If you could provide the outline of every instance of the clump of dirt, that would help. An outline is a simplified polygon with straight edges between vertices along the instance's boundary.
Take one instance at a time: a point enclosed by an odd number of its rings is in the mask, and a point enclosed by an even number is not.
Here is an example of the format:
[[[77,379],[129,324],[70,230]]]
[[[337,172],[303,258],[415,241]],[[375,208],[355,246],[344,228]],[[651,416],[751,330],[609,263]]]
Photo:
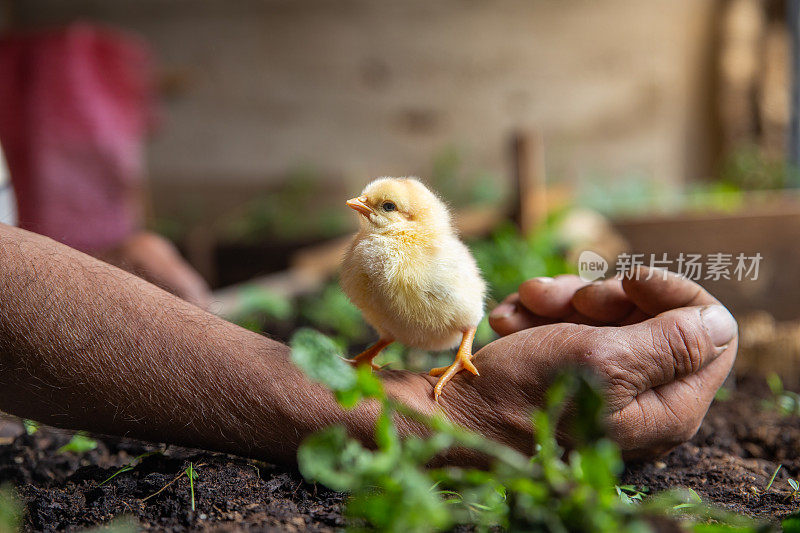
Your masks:
[[[174,447],[164,448],[129,440],[101,437],[97,448],[79,457],[72,453],[57,453],[58,448],[69,441],[70,434],[55,429],[43,428],[31,435],[22,435],[6,446],[0,446],[0,479],[12,481],[25,504],[25,529],[39,531],[58,531],[82,529],[128,515],[134,518],[140,527],[149,530],[183,531],[187,530],[332,531],[345,525],[341,510],[344,496],[319,486],[306,483],[298,473],[256,461],[232,456]],[[190,485],[185,470],[191,462],[198,475],[194,483],[195,511],[191,509]],[[149,452],[156,452],[137,461],[135,468],[106,480],[135,458]]]
[[[130,440],[100,437],[96,449],[80,455],[56,451],[70,439],[70,433],[44,427],[33,434],[5,438],[6,445],[0,445],[0,480],[14,483],[25,506],[25,529],[40,531],[79,530],[123,516],[131,517],[145,530],[186,531],[190,530],[331,531],[346,525],[342,513],[345,496],[303,481],[298,472],[239,457],[174,447],[166,448]],[[706,502],[718,504],[731,510],[775,521],[796,510],[799,504],[791,500],[787,479],[800,477],[800,419],[764,409],[761,399],[770,395],[763,382],[752,380],[741,383],[729,400],[715,402],[696,438],[659,460],[629,466],[622,478],[623,483],[649,487],[652,492],[678,487],[693,488]],[[184,469],[191,463],[196,468],[195,511],[191,509],[190,485]],[[158,452],[141,459],[135,468],[107,480],[122,467],[147,452]],[[768,493],[765,488],[778,465],[784,465]]]
[[[715,401],[697,435],[688,443],[682,445],[660,460],[629,466],[623,476],[623,483],[645,486],[656,492],[672,488],[690,488],[696,491],[705,502],[714,503],[735,512],[776,521],[797,510],[800,502],[790,497],[792,491],[787,480],[800,477],[800,418],[782,416],[776,411],[765,407],[762,400],[770,395],[763,380],[750,379],[741,382],[728,401]],[[782,465],[770,490],[765,490],[778,465]]]

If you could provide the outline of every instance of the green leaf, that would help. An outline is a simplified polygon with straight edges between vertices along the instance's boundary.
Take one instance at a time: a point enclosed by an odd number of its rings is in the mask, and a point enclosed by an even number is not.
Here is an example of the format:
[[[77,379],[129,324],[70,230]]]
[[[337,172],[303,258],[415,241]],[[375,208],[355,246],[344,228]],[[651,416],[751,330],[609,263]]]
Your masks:
[[[766,379],[768,385],[773,395],[779,395],[784,392],[784,388],[782,380],[778,374],[774,372],[771,372]]]
[[[782,521],[781,526],[784,533],[800,533],[800,512],[796,512],[790,515]]]
[[[198,477],[197,473],[192,462],[191,461],[185,471],[190,484],[191,504],[191,508],[194,512],[196,508],[195,501],[195,497],[194,482]]]
[[[399,447],[399,438],[395,427],[390,415],[383,411],[379,416],[376,425],[375,434],[376,442],[380,450],[393,451]]]
[[[358,443],[348,438],[345,428],[338,426],[334,426],[307,438],[298,450],[298,466],[303,476],[311,480],[318,481],[331,488],[338,491],[351,491],[360,487],[358,474],[362,467],[360,464],[370,453]]]
[[[28,435],[34,434],[39,428],[39,423],[32,420],[24,419],[23,424],[25,430]]]
[[[153,455],[160,454],[162,452],[157,450],[155,451],[147,452],[135,457],[129,462],[121,467],[97,486],[102,486],[104,485],[119,475],[131,471],[135,468],[140,464],[142,460]]]
[[[304,302],[301,308],[302,315],[315,327],[334,333],[349,343],[359,340],[364,340],[368,331],[366,324],[359,309],[353,305],[337,283],[331,283],[319,294]]]
[[[356,372],[349,364],[340,357],[338,347],[331,339],[319,332],[308,328],[302,328],[295,333],[290,341],[292,361],[299,367],[312,379],[321,383],[333,391],[340,391],[350,389],[356,385]]]
[[[594,446],[584,448],[571,454],[570,459],[575,471],[576,478],[599,491],[605,490],[615,484],[617,475],[621,472],[624,466],[618,449],[611,441],[603,439]]]
[[[262,287],[251,285],[247,285],[239,291],[243,314],[260,313],[272,318],[280,320],[286,320],[292,315],[293,307],[291,302],[285,297]]]
[[[12,532],[21,531],[21,525],[23,514],[23,506],[17,497],[13,487],[9,484],[3,484],[0,488],[0,532]]]
[[[697,523],[692,526],[692,532],[697,533],[732,533],[736,532],[743,533],[756,533],[757,529],[751,527],[731,525],[720,523]]]
[[[350,388],[352,389],[339,390],[334,393],[338,403],[345,409],[352,409],[361,401],[363,397],[360,390],[357,388]]]
[[[362,365],[357,370],[357,387],[362,395],[366,398],[375,398],[381,400],[385,399],[386,397],[383,384],[376,376],[368,365]]]
[[[732,394],[731,389],[726,387],[722,387],[715,393],[714,400],[717,401],[724,402],[730,400]]]
[[[688,503],[702,503],[702,499],[696,491],[690,488],[688,490],[687,488],[688,499]]]
[[[780,463],[773,473],[768,484],[765,489],[765,492],[768,492],[772,486],[775,480],[777,475],[782,467],[782,463],[781,465]]]
[[[78,454],[82,454],[95,449],[98,445],[96,441],[81,433],[76,433],[69,442],[58,449],[57,452],[60,453],[70,452]]]

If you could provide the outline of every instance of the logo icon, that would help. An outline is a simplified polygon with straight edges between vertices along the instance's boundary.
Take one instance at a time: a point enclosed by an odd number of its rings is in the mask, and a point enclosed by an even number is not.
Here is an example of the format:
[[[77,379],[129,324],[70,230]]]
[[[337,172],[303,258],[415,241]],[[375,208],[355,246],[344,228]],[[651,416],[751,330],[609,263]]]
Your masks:
[[[600,255],[590,250],[585,250],[579,255],[578,262],[578,270],[579,276],[583,281],[592,282],[604,277],[609,267],[608,262]]]

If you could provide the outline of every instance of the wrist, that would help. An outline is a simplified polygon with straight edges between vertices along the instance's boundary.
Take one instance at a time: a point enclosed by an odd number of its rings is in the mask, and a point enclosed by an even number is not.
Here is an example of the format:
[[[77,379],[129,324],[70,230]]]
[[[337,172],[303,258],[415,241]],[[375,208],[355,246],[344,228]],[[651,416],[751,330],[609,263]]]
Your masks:
[[[518,401],[510,401],[511,395],[502,387],[488,382],[486,377],[469,375],[462,373],[454,377],[448,384],[447,390],[440,396],[438,405],[434,403],[439,411],[444,413],[452,422],[468,430],[529,455],[533,452],[533,432],[530,414],[533,408],[526,402],[521,406]],[[429,395],[433,403],[431,390],[437,381],[436,377],[422,375],[429,387]]]

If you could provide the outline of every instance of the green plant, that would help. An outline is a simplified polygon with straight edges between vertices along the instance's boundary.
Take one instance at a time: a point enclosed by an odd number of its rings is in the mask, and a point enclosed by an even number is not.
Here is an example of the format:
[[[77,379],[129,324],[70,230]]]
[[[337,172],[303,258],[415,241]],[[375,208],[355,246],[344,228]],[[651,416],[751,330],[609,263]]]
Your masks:
[[[327,285],[320,294],[302,301],[300,307],[300,315],[317,329],[336,334],[338,342],[344,347],[366,340],[369,331],[358,308],[353,305],[344,293],[336,280]]]
[[[778,466],[773,473],[768,484],[765,489],[764,492],[768,492],[772,486],[776,478],[778,473],[782,467],[782,465],[778,465]]]
[[[715,393],[714,401],[725,402],[731,399],[732,393],[731,389],[723,386]]]
[[[326,186],[319,171],[309,166],[301,165],[289,172],[286,180],[279,189],[252,198],[240,209],[220,221],[222,227],[220,231],[222,238],[229,241],[248,243],[260,243],[271,240],[293,240],[337,236],[343,234],[350,226],[352,219],[350,212],[338,201],[327,200],[319,191]]]
[[[115,518],[94,528],[83,530],[86,533],[137,533],[143,529],[132,516],[123,515]]]
[[[195,512],[195,497],[194,482],[198,477],[197,473],[192,462],[190,462],[188,467],[186,468],[185,472],[190,484],[191,504],[191,510]]]
[[[451,146],[443,149],[434,156],[429,179],[425,180],[444,198],[451,204],[456,207],[475,205],[497,204],[502,201],[508,192],[508,184],[504,184],[498,177],[486,172],[466,170],[464,152],[455,147]]]
[[[60,453],[70,452],[78,454],[82,454],[95,449],[98,445],[97,441],[89,437],[84,432],[78,432],[72,436],[71,440],[66,444],[60,447],[56,452]]]
[[[790,391],[785,390],[783,383],[780,377],[777,373],[771,372],[766,379],[772,395],[770,398],[763,401],[764,408],[776,411],[783,416],[800,416],[800,394]]]
[[[116,477],[124,473],[134,470],[141,463],[143,459],[158,454],[163,453],[159,451],[150,451],[135,457],[129,462],[121,467],[110,476],[100,483],[98,486],[102,486],[109,482]]]
[[[202,463],[195,465],[191,461],[187,467],[182,470],[171,480],[155,492],[142,499],[141,502],[143,503],[155,497],[171,486],[185,475],[189,479],[192,498],[192,508],[194,511],[194,480],[197,479],[197,474],[196,469],[206,465],[206,463]]]
[[[34,434],[39,428],[39,423],[28,419],[23,419],[23,425],[25,430],[28,435]]]
[[[791,490],[790,494],[785,498],[788,500],[793,500],[800,492],[800,483],[790,477],[787,481],[790,486]]]
[[[750,521],[706,508],[694,491],[672,492],[654,497],[640,505],[631,505],[619,495],[623,493],[631,501],[644,501],[645,490],[619,486],[616,478],[623,466],[618,448],[603,435],[603,403],[591,379],[576,373],[560,374],[546,393],[545,407],[532,413],[531,422],[536,431],[533,458],[450,423],[443,415],[425,416],[386,396],[381,382],[365,367],[354,369],[339,357],[337,345],[319,332],[307,329],[299,331],[292,340],[292,358],[310,377],[332,389],[343,408],[354,408],[362,399],[370,399],[379,406],[374,435],[374,450],[349,437],[344,427],[335,426],[308,437],[298,451],[298,464],[305,478],[351,494],[345,509],[351,530],[373,528],[383,531],[441,531],[459,524],[474,524],[481,530],[498,527],[511,531],[535,530],[620,532],[649,530],[648,521],[653,514],[671,514],[675,519],[690,515],[731,525],[753,527]],[[469,448],[489,459],[489,470],[450,467],[426,468],[433,458],[453,447]],[[427,436],[400,437],[394,423],[397,416],[407,417],[428,428]],[[575,447],[567,452],[556,441],[556,426],[573,434]]]
[[[722,166],[721,176],[722,182],[746,190],[777,189],[800,183],[798,169],[792,165],[788,165],[783,157],[771,157],[767,155],[757,146],[744,146],[734,151],[727,156]]]
[[[690,489],[685,489],[681,492],[685,495],[685,501],[676,504],[671,507],[674,510],[690,509],[695,507],[702,503],[702,498],[693,489],[689,488]]]
[[[642,502],[645,497],[650,494],[650,489],[647,487],[639,487],[632,485],[616,485],[615,489],[619,498],[624,502],[629,504]]]
[[[502,225],[495,230],[489,238],[472,241],[469,245],[488,284],[491,298],[498,300],[516,291],[520,283],[532,277],[541,276],[550,276],[573,272],[575,268],[565,258],[563,249],[553,230],[549,229],[554,226],[553,221],[560,215],[556,214],[542,230],[533,233],[529,236],[523,236],[516,227],[509,223]]]
[[[784,533],[800,533],[800,512],[795,512],[784,519],[781,524],[782,529]]]
[[[15,493],[14,488],[9,484],[3,484],[0,488],[0,533],[12,533],[20,531],[21,527],[23,509],[21,504]]]
[[[275,320],[282,321],[290,319],[294,314],[293,302],[284,296],[259,286],[253,285],[245,285],[239,292],[241,307],[238,313],[233,319],[235,323],[252,331],[261,332],[266,320]]]

